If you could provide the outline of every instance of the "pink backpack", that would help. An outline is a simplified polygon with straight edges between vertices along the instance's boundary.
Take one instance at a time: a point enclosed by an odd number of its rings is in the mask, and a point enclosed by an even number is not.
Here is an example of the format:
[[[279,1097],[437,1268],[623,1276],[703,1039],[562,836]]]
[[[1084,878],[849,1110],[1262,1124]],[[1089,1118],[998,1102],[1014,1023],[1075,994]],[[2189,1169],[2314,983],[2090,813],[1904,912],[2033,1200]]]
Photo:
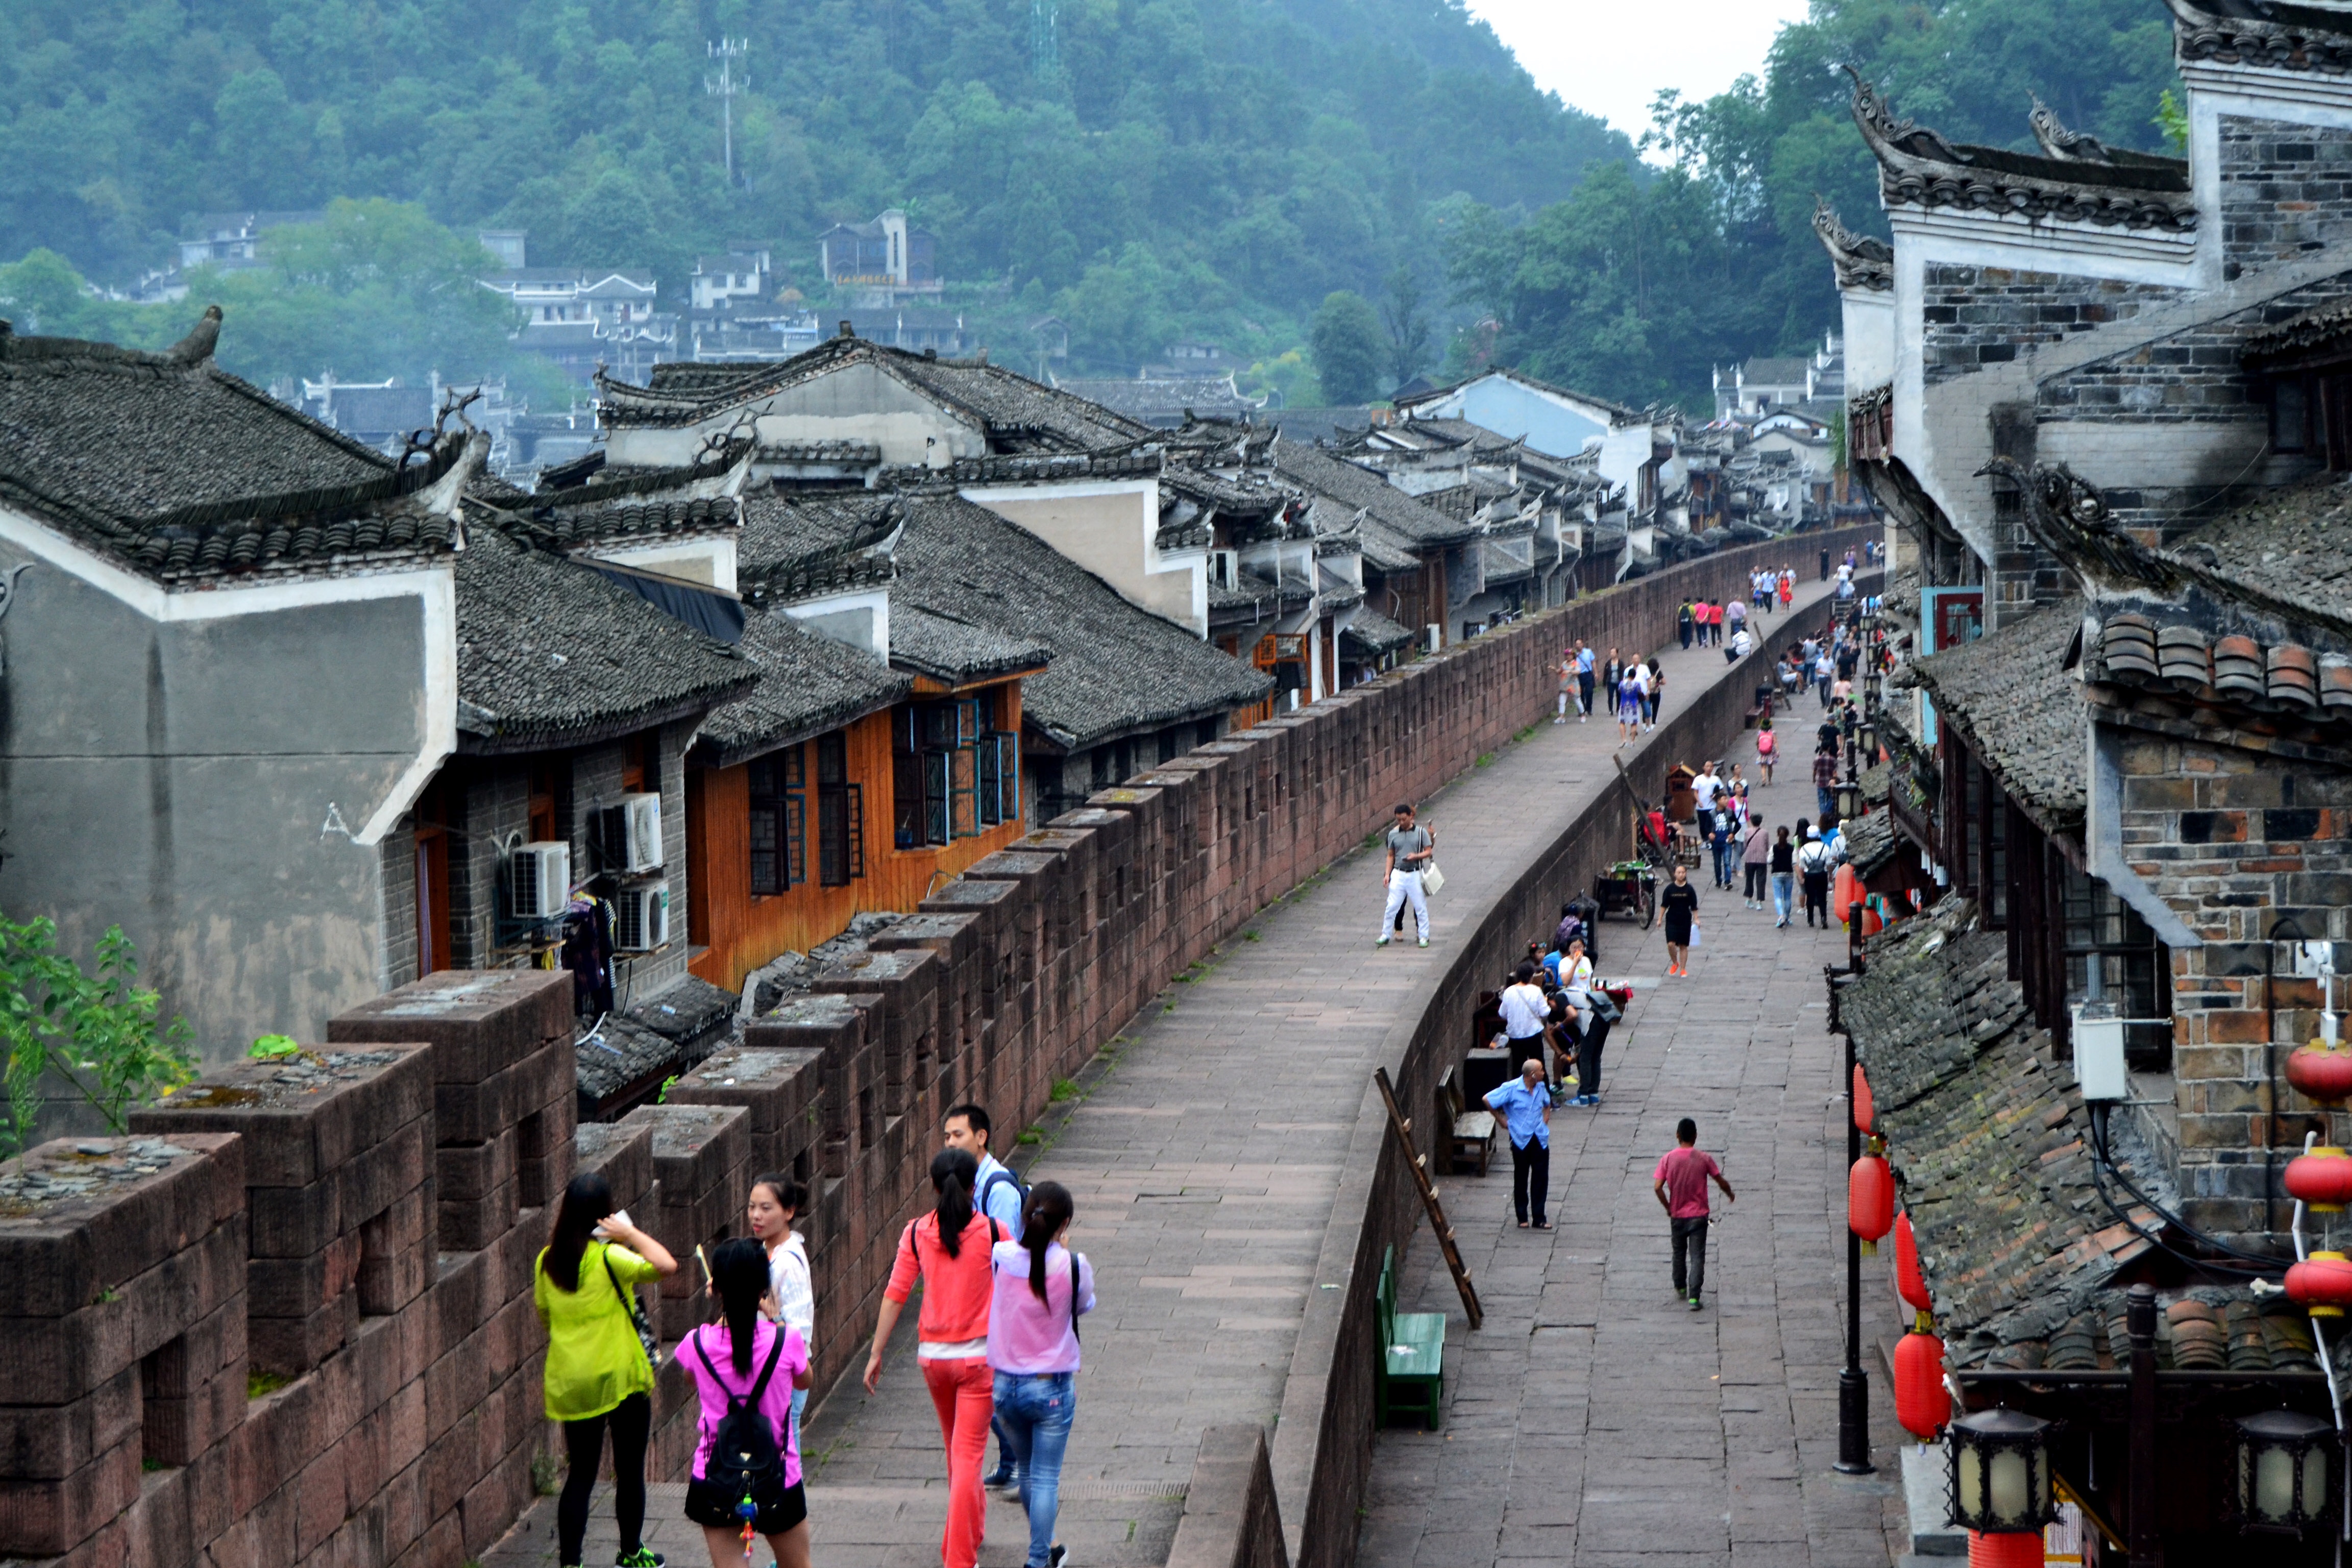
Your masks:
[[[1759,731],[1757,740],[1757,749],[1759,756],[1768,758],[1773,755],[1776,750],[1776,734],[1770,731]]]

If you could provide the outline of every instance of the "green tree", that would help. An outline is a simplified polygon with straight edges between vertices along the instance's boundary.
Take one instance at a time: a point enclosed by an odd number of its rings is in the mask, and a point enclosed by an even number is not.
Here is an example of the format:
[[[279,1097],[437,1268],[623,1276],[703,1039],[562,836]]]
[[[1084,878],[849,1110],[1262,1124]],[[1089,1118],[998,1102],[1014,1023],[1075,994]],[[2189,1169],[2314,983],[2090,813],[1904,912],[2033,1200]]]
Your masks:
[[[197,1071],[184,1018],[163,1024],[158,993],[136,985],[137,960],[133,945],[118,926],[110,927],[98,942],[94,975],[58,950],[56,924],[45,916],[19,924],[0,916],[0,1046],[5,1046],[8,1118],[0,1130],[0,1152],[16,1155],[30,1145],[47,1099],[63,1098],[92,1107],[114,1132],[127,1131],[128,1110],[192,1082]]]
[[[1380,395],[1391,350],[1378,313],[1360,295],[1343,289],[1328,294],[1313,317],[1309,338],[1318,378],[1324,395],[1336,405],[1362,404]]]
[[[1411,266],[1402,266],[1390,274],[1381,312],[1390,346],[1390,370],[1396,386],[1411,381],[1426,363],[1431,335],[1431,323],[1423,308],[1423,295],[1418,275]]]

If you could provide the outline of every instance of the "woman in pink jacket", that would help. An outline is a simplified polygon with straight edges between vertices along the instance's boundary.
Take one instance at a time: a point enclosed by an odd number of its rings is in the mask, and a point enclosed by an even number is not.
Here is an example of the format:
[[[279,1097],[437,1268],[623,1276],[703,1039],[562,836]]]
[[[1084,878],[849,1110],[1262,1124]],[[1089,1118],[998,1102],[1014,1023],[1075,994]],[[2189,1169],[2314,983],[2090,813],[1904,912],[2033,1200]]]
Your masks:
[[[993,1286],[988,1338],[988,1361],[993,1371],[993,1403],[1010,1455],[1019,1470],[1021,1500],[1031,1527],[1026,1568],[1062,1568],[1066,1549],[1052,1541],[1058,1511],[1058,1479],[1075,1415],[1074,1379],[1081,1363],[1077,1319],[1095,1306],[1093,1273],[1087,1260],[1064,1246],[1075,1210],[1072,1196],[1063,1185],[1048,1181],[1036,1184],[1024,1205],[1023,1237],[997,1243],[991,1255]]]

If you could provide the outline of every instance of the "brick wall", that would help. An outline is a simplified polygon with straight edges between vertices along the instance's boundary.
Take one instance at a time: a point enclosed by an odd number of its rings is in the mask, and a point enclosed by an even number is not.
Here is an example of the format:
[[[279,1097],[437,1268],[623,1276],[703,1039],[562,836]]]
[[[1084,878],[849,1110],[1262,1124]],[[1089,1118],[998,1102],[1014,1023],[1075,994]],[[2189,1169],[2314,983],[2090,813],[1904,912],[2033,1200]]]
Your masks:
[[[2164,286],[1969,265],[1932,264],[1926,268],[1922,299],[1923,380],[1929,385],[1977,371],[1982,364],[2014,362],[2023,351],[2116,321],[2128,320],[2148,305],[2181,296],[2182,290]]]
[[[2317,981],[2293,976],[2286,949],[2268,941],[2290,919],[2284,938],[2352,940],[2352,773],[2328,761],[2151,733],[2126,734],[2111,748],[2120,779],[2122,858],[2203,943],[2172,950],[2175,1100],[2183,1217],[2203,1230],[2260,1245],[2266,1227],[2285,1223],[2275,1174],[2298,1149],[2319,1110],[2278,1079],[2280,1117],[2276,1137],[2270,1136],[2269,1089],[2288,1051],[2319,1033]]]
[[[132,1139],[53,1143],[1,1170],[0,1259],[17,1282],[0,1308],[0,1555],[60,1557],[75,1568],[454,1568],[487,1550],[526,1506],[549,1441],[530,1275],[553,1199],[576,1167],[593,1169],[679,1256],[733,1232],[751,1176],[780,1169],[811,1182],[820,1379],[846,1370],[865,1336],[899,1226],[915,1213],[941,1111],[968,1097],[990,1105],[1008,1142],[1066,1077],[1159,990],[1271,899],[1359,844],[1397,799],[1421,797],[1550,711],[1558,653],[1570,638],[1643,649],[1667,638],[1681,598],[1741,593],[1748,570],[1858,545],[1875,530],[1857,529],[1728,552],[1580,601],[1143,773],[986,860],[727,1053],[619,1124],[575,1129],[570,977],[558,971],[442,972],[333,1019],[325,1047],[290,1063],[232,1065],[135,1118]],[[691,1392],[673,1360],[657,1379],[655,1472],[676,1477],[691,1455]],[[1735,731],[1748,693],[1728,684],[1668,715],[1668,726]],[[667,1282],[651,1305],[666,1338],[698,1320],[689,1274]],[[1517,909],[1491,921],[1450,984],[1494,968],[1493,942],[1527,926]],[[1381,1163],[1379,1227],[1403,1237],[1401,1172]],[[1594,833],[1546,859],[1547,874],[1602,850]],[[1431,1094],[1425,1051],[1400,1079],[1418,1103]]]
[[[2233,263],[2250,269],[2270,263],[2295,260],[2352,235],[2352,131],[2226,116],[2220,122],[2220,174],[2223,249]]]

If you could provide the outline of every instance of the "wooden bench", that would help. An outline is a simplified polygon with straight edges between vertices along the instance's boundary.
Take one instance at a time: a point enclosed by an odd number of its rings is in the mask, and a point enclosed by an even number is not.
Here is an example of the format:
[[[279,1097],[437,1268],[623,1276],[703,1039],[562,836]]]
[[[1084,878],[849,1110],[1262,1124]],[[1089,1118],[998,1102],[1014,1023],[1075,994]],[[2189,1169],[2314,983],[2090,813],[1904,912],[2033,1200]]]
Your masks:
[[[1395,1248],[1386,1248],[1378,1283],[1378,1313],[1382,1361],[1376,1382],[1376,1425],[1386,1427],[1396,1414],[1420,1415],[1427,1430],[1436,1430],[1441,1423],[1442,1366],[1445,1321],[1442,1313],[1399,1313],[1396,1310]]]
[[[1474,1160],[1478,1175],[1486,1175],[1490,1163],[1497,1127],[1496,1116],[1483,1107],[1466,1110],[1457,1069],[1448,1068],[1439,1082],[1440,1107],[1444,1123],[1451,1130],[1445,1148],[1447,1170],[1459,1173]]]

